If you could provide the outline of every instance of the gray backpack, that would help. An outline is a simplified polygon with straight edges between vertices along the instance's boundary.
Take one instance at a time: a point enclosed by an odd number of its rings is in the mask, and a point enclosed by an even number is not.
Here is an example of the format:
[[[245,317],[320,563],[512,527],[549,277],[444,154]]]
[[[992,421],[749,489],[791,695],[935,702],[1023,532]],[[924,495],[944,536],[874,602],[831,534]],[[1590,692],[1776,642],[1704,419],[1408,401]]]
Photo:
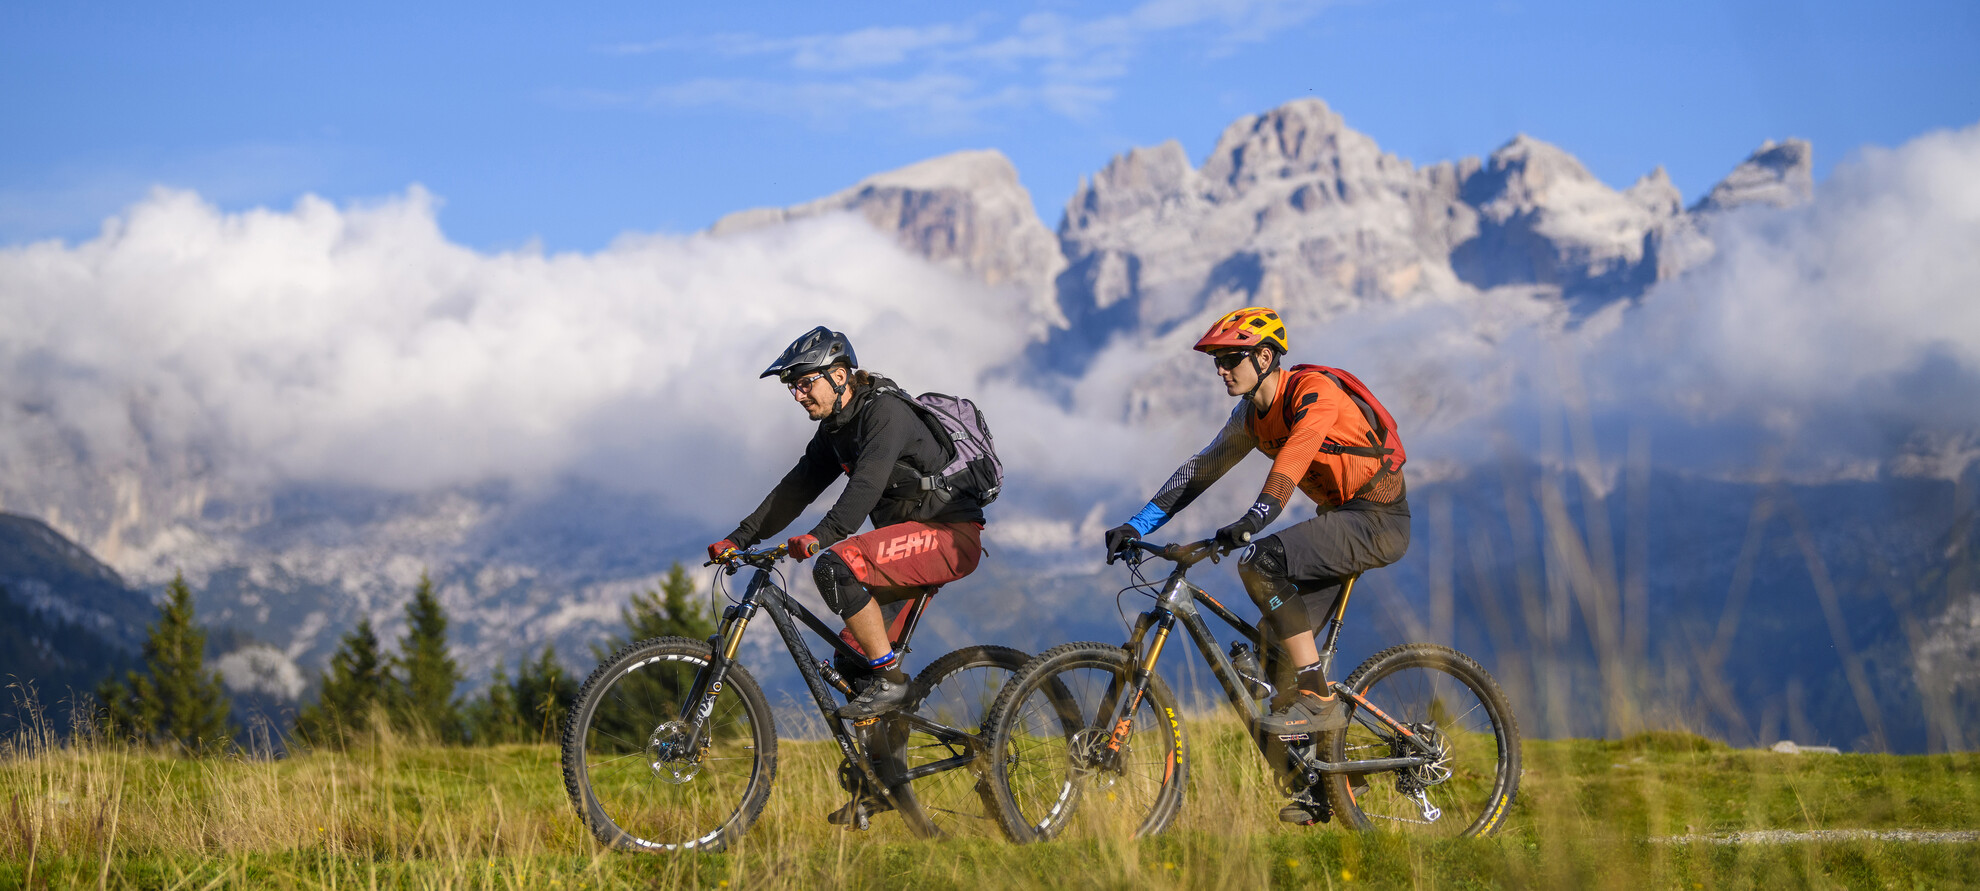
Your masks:
[[[899,388],[889,387],[885,391],[902,398],[916,411],[950,459],[940,472],[922,476],[921,489],[930,495],[916,513],[923,516],[935,516],[958,495],[968,496],[980,505],[988,505],[1001,494],[1002,464],[995,451],[993,437],[982,414],[970,399],[931,392],[912,398]]]

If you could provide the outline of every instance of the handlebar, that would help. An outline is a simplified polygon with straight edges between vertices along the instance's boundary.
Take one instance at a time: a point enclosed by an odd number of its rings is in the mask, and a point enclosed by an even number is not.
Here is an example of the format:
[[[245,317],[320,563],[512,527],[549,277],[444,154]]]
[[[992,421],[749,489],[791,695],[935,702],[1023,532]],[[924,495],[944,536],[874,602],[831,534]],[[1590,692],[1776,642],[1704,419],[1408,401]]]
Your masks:
[[[1191,566],[1207,558],[1216,563],[1229,551],[1221,546],[1215,539],[1211,538],[1185,544],[1172,543],[1159,546],[1137,539],[1128,540],[1124,549],[1140,550],[1151,556],[1172,561],[1184,567]],[[1131,554],[1124,554],[1131,562],[1138,563],[1144,558],[1137,559]]]
[[[788,544],[780,544],[772,548],[753,550],[730,550],[717,558],[706,561],[701,565],[706,566],[722,565],[731,576],[745,566],[753,566],[766,569],[788,554]]]

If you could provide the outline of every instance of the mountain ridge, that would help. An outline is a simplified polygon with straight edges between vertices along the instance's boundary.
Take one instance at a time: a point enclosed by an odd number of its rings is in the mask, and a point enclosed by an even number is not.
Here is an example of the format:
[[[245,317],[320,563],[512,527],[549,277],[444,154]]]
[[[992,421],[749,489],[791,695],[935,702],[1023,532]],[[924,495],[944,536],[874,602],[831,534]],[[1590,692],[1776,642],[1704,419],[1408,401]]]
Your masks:
[[[1120,400],[1079,404],[1153,429],[1180,429],[1229,403],[1201,386],[1201,361],[1185,348],[1206,317],[1245,303],[1273,303],[1297,325],[1318,325],[1357,309],[1500,300],[1546,331],[1561,331],[1600,312],[1609,325],[1649,287],[1681,276],[1713,255],[1712,229],[1724,215],[1810,200],[1812,152],[1798,140],[1764,144],[1689,209],[1660,167],[1620,190],[1601,182],[1564,149],[1520,133],[1486,156],[1418,165],[1388,153],[1318,100],[1303,100],[1232,122],[1199,167],[1174,140],[1120,152],[1078,185],[1055,229],[1040,220],[1010,161],[994,151],[962,152],[871,176],[842,191],[794,207],[746,210],[722,219],[695,246],[849,215],[932,265],[1023,296],[1012,319],[1032,341],[1019,369],[998,369],[984,386],[1011,387],[1010,378],[1070,381],[1106,349],[1157,355],[1120,386]],[[676,558],[692,563],[708,518],[648,495],[570,479],[529,489],[495,482],[407,493],[294,481],[254,485],[218,479],[212,464],[138,449],[126,465],[87,475],[92,455],[64,452],[88,486],[60,492],[34,461],[0,463],[0,494],[11,508],[34,510],[148,587],[182,568],[198,590],[202,620],[236,626],[264,641],[270,695],[298,689],[284,667],[321,665],[341,631],[367,616],[389,640],[418,573],[429,570],[458,630],[456,646],[472,678],[553,642],[568,658],[613,629],[626,594],[646,586]],[[1028,540],[993,540],[1000,574],[956,586],[942,621],[965,620],[1010,633],[1038,631],[1013,610],[987,611],[987,596],[1054,596],[1070,627],[1105,629],[1111,615],[1089,589],[1112,578],[1073,570],[1064,550],[1120,509],[1120,492],[1056,491],[1038,494],[1036,508],[1061,523]],[[1867,610],[1885,632],[1916,620],[1932,642],[1931,664],[1967,671],[1966,602],[1928,603],[1916,615]],[[1411,485],[1426,498],[1485,482],[1423,462]],[[780,666],[784,658],[767,634],[754,637],[753,664]],[[1392,576],[1425,590],[1424,552]],[[1717,586],[1733,558],[1687,570]],[[51,414],[42,443],[64,443]],[[1532,474],[1574,475],[1532,459]],[[1693,519],[1657,516],[1660,533]],[[1478,494],[1478,517],[1504,509]],[[1727,487],[1740,498],[1757,498],[1758,485]],[[1036,435],[1000,421],[999,436]],[[1407,391],[1384,399],[1414,409]],[[1512,591],[1517,574],[1506,568],[1501,590]],[[1911,539],[1892,553],[1923,554]],[[1672,628],[1710,616],[1678,615]],[[792,587],[809,598],[802,571]]]

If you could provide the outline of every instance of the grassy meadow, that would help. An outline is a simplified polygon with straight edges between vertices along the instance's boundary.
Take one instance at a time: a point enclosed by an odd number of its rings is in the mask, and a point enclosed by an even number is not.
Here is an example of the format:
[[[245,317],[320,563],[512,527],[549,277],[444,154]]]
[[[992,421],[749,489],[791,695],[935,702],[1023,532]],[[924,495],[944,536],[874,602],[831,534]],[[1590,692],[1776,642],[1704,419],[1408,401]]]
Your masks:
[[[994,834],[929,842],[912,838],[894,815],[882,815],[864,834],[829,826],[823,816],[844,801],[833,778],[838,758],[830,742],[782,742],[777,784],[763,817],[736,848],[724,854],[663,857],[599,851],[574,817],[562,788],[557,751],[547,744],[461,750],[382,738],[362,750],[308,753],[284,760],[188,759],[112,746],[49,746],[16,739],[0,756],[0,888],[820,888],[1169,888],[1173,887],[1448,888],[1519,886],[1571,888],[1980,887],[1980,845],[1850,841],[1761,845],[1671,843],[1650,838],[1767,829],[1863,829],[1970,830],[1980,826],[1980,756],[1796,755],[1734,750],[1682,734],[1651,734],[1618,741],[1528,742],[1520,799],[1507,830],[1490,839],[1431,841],[1280,824],[1270,781],[1233,719],[1205,717],[1189,722],[1194,773],[1185,809],[1169,833],[1147,841],[1097,836],[1015,848]]]

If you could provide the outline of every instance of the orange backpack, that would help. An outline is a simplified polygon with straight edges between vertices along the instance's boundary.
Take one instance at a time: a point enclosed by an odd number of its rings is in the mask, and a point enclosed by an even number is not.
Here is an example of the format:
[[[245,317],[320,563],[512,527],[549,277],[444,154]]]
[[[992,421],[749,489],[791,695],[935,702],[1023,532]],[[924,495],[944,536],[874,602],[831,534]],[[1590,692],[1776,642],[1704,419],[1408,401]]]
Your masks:
[[[1373,478],[1350,497],[1358,497],[1371,491],[1388,476],[1400,472],[1406,460],[1406,452],[1391,414],[1360,379],[1343,369],[1301,363],[1290,368],[1293,379],[1287,384],[1288,392],[1297,385],[1299,376],[1309,373],[1324,374],[1349,396],[1360,410],[1371,428],[1369,444],[1361,445],[1340,444],[1330,437],[1320,446],[1320,451],[1330,454],[1341,454],[1382,459],[1382,466]],[[1291,405],[1286,405],[1286,425],[1289,430],[1293,421],[1290,415]]]

